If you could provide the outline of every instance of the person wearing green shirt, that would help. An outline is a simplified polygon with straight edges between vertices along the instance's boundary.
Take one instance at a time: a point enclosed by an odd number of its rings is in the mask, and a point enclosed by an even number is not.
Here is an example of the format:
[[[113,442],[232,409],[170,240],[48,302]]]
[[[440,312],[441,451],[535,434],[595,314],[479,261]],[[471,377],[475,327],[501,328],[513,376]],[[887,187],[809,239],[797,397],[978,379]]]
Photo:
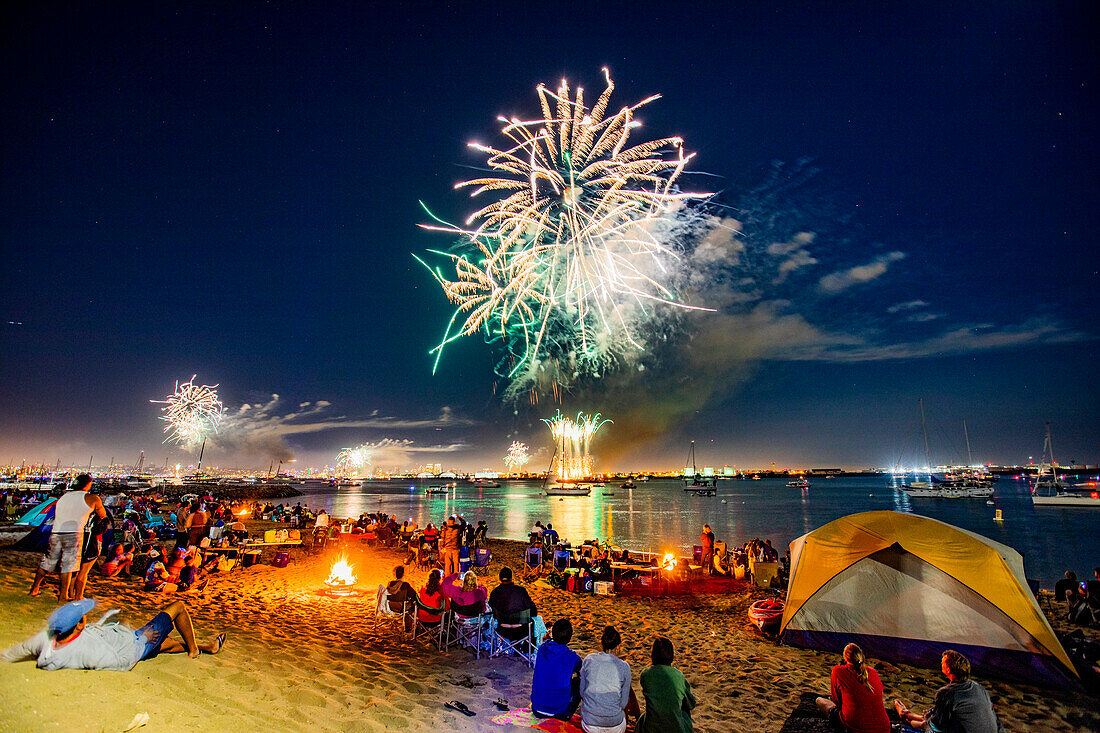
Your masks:
[[[672,642],[667,637],[659,636],[654,640],[651,657],[652,665],[643,671],[640,678],[645,704],[645,711],[638,720],[635,733],[693,733],[691,710],[696,706],[696,701],[684,676],[679,670],[673,667],[674,653]]]

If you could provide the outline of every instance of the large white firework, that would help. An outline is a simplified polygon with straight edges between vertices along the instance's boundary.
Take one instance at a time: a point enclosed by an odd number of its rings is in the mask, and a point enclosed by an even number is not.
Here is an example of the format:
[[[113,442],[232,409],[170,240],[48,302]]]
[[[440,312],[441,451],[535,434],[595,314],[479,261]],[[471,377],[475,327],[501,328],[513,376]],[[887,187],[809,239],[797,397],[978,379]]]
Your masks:
[[[574,420],[564,415],[559,411],[551,418],[541,420],[550,428],[555,441],[555,453],[556,473],[560,479],[578,479],[592,476],[594,464],[590,451],[590,444],[597,431],[605,424],[613,422],[607,419],[602,419],[599,413],[589,415],[580,411]]]
[[[342,448],[337,457],[336,464],[337,472],[341,475],[348,475],[357,476],[364,466],[371,464],[371,447],[365,444],[354,448]]]
[[[485,154],[494,174],[459,183],[455,188],[471,188],[471,196],[492,195],[495,200],[471,214],[462,227],[445,223],[424,227],[460,235],[459,252],[441,253],[454,259],[455,278],[431,270],[456,310],[438,351],[456,337],[482,332],[504,349],[497,372],[527,388],[531,382],[567,382],[580,375],[599,376],[624,356],[645,350],[645,327],[658,305],[693,308],[678,301],[674,288],[678,260],[678,217],[686,200],[709,194],[681,192],[675,184],[694,154],[686,154],[679,136],[633,143],[630,136],[641,124],[635,117],[639,108],[659,98],[658,94],[606,116],[614,84],[605,68],[606,87],[591,108],[585,105],[583,88],[572,95],[565,79],[554,93],[541,84],[536,88],[543,116],[530,120],[500,118],[508,144],[499,148],[473,143],[469,146]]]
[[[167,435],[163,443],[175,442],[190,450],[202,444],[210,433],[216,433],[223,416],[223,406],[215,391],[218,385],[195,385],[194,381],[197,375],[193,375],[186,383],[177,382],[174,392],[164,400],[150,400],[150,402],[164,405],[160,419],[166,422],[164,431]]]
[[[517,441],[513,441],[510,446],[507,454],[504,459],[504,463],[508,468],[517,469],[527,464],[529,460],[528,448],[526,444]]]

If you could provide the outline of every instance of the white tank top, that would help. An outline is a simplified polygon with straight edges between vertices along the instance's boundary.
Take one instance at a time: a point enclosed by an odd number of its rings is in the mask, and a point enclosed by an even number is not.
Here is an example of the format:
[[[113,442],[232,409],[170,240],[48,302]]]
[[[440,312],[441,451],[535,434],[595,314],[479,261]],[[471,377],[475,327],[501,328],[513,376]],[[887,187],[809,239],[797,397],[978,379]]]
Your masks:
[[[60,533],[77,533],[82,531],[92,511],[85,500],[88,492],[75,490],[67,492],[61,496],[55,504],[55,511],[53,531]]]

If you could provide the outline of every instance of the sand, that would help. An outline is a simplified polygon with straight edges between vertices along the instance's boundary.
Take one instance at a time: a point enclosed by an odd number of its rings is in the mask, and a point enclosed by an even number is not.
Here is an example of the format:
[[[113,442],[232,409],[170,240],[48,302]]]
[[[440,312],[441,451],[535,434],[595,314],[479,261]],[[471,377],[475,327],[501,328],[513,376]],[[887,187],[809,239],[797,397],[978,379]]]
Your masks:
[[[148,731],[253,730],[290,731],[517,731],[489,723],[501,696],[515,708],[528,706],[532,671],[517,658],[479,659],[459,648],[442,654],[425,642],[399,642],[389,630],[372,630],[372,593],[362,598],[330,598],[317,594],[339,550],[311,556],[299,550],[285,570],[264,565],[214,576],[202,596],[185,594],[200,640],[224,630],[229,636],[223,653],[193,660],[184,655],[165,655],[138,664],[131,672],[41,671],[30,662],[0,665],[4,705],[0,731],[60,730],[122,731],[137,714],[149,714]],[[632,665],[635,692],[642,696],[637,677],[647,664],[653,635],[668,634],[676,646],[676,665],[684,672],[699,702],[694,714],[696,731],[778,731],[805,691],[827,692],[834,655],[774,645],[746,621],[745,608],[762,594],[748,590],[730,597],[708,596],[662,599],[592,597],[533,587],[530,592],[548,625],[561,616],[571,617],[576,630],[571,646],[582,655],[597,650],[602,626],[615,623],[625,639],[619,654]],[[1100,730],[1095,698],[982,679],[1008,731]],[[0,647],[5,648],[38,632],[55,606],[55,585],[47,585],[40,598],[26,596],[38,555],[0,549]],[[100,600],[101,609],[121,608],[121,621],[135,629],[176,597],[144,592],[137,579],[105,579],[93,572],[87,594]],[[943,680],[933,671],[877,662],[888,700],[898,696],[917,706],[927,706]],[[346,552],[364,590],[389,580],[403,553],[354,544]],[[518,568],[522,550],[518,543],[493,542],[494,562],[481,574],[492,588],[502,561]],[[478,714],[470,719],[442,707],[449,699],[462,701]],[[419,588],[427,574],[410,567],[407,578]]]

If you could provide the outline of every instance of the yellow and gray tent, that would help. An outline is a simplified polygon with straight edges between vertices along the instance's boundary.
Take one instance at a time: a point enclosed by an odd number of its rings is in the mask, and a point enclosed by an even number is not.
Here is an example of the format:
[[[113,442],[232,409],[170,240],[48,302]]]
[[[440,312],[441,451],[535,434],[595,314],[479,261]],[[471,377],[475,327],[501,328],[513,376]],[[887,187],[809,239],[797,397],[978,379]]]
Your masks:
[[[873,511],[842,517],[791,542],[792,571],[779,639],[785,644],[840,652],[849,641],[860,644],[869,656],[938,669],[943,650],[952,648],[968,656],[976,674],[1063,686],[1078,685],[1076,671],[1033,596],[1025,579],[1022,556],[1011,548],[981,536],[930,518],[888,511]]]

